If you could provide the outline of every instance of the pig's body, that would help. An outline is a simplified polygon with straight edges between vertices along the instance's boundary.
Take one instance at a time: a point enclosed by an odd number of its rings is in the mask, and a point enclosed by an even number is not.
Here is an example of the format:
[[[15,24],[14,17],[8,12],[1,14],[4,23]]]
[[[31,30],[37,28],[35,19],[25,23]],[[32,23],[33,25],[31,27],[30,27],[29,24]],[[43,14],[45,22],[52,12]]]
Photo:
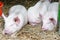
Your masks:
[[[14,33],[19,31],[23,26],[27,24],[28,19],[27,18],[27,11],[25,7],[21,5],[14,5],[16,6],[11,7],[9,11],[9,15],[5,20],[5,27],[3,31],[4,34],[10,34],[8,35],[13,34],[14,34]]]
[[[57,22],[58,10],[58,3],[56,2],[52,3],[51,3],[49,7],[47,12],[46,13],[43,19],[43,24],[42,29],[45,30],[53,30],[54,28],[55,26],[56,28]]]

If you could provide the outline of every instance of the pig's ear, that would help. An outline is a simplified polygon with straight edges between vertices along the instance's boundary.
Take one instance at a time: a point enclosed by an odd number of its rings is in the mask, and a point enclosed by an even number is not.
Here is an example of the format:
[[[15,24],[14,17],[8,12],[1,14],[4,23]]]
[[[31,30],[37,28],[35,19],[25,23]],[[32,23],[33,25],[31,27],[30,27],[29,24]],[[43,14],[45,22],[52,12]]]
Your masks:
[[[18,24],[20,23],[20,21],[19,17],[15,17],[14,20],[15,23]]]
[[[2,13],[2,17],[3,17],[5,21],[7,17],[3,14],[5,13]]]
[[[55,26],[56,20],[54,18],[49,18],[49,19]]]

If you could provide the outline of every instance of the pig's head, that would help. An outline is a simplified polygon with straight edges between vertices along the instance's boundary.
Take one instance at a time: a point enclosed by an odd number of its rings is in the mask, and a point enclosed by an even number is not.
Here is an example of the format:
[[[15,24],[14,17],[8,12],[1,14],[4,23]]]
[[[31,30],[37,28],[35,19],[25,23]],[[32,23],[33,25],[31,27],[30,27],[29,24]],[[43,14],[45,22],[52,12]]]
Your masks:
[[[7,34],[11,35],[12,34],[18,30],[18,25],[19,27],[20,20],[18,16],[10,15],[7,17],[4,16],[4,14],[1,16],[3,16],[5,23],[3,31],[3,34]]]
[[[34,26],[40,23],[41,22],[41,18],[39,14],[39,9],[37,8],[39,8],[38,4],[39,5],[37,2],[36,6],[32,7],[31,6],[28,10],[28,15],[29,25],[30,23],[33,27]],[[37,5],[38,7],[36,7]]]
[[[56,24],[55,25],[56,22],[54,18],[48,18],[44,20],[43,19],[43,23],[42,30],[49,30],[49,31],[53,30]]]

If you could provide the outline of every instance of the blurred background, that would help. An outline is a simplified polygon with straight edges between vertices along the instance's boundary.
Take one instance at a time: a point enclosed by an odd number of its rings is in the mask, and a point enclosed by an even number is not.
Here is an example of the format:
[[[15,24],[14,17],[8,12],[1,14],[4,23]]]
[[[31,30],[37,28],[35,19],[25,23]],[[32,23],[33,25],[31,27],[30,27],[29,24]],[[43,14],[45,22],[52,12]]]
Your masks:
[[[36,3],[38,3],[36,2],[40,0],[2,0],[0,1],[4,2],[5,5],[13,5],[20,4],[26,6],[27,8],[35,4]],[[53,0],[50,2],[56,2],[60,0],[58,0]]]
[[[4,2],[4,6],[3,11],[6,13],[4,14],[8,14],[8,11],[10,7],[14,5],[20,4],[26,7],[27,9],[31,6],[35,5],[39,0],[0,0],[0,1]],[[60,0],[51,0],[51,2],[58,2]],[[5,11],[6,9],[7,11]]]

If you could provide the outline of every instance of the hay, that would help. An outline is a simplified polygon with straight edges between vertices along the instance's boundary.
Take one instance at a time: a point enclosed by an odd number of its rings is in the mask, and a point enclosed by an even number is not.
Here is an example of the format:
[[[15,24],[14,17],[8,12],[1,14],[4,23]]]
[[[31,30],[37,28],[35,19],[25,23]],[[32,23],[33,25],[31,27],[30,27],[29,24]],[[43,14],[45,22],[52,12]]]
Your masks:
[[[40,26],[39,25],[34,27],[32,27],[32,26],[28,24],[22,28],[16,35],[18,36],[16,37],[11,37],[6,35],[2,35],[4,34],[0,33],[0,40],[60,40],[60,37],[57,32],[51,32],[53,31],[50,32],[46,31],[42,31]],[[2,29],[0,29],[0,30],[2,33]]]

